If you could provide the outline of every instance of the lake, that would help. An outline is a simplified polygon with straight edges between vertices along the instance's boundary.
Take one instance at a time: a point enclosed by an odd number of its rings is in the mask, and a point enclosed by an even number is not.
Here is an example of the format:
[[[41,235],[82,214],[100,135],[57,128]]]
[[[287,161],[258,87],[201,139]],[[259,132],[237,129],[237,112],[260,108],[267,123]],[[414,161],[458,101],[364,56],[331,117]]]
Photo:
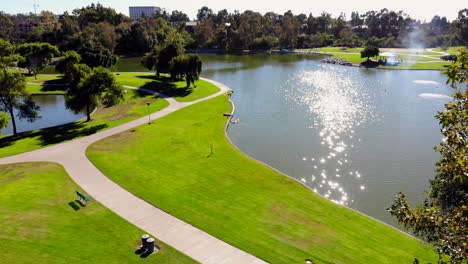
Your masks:
[[[428,180],[434,177],[435,163],[439,156],[433,149],[442,139],[438,123],[434,116],[449,100],[452,90],[445,85],[446,77],[438,71],[419,71],[367,69],[326,64],[318,62],[316,57],[303,55],[252,55],[246,56],[201,54],[204,65],[202,76],[222,82],[234,89],[232,99],[236,107],[234,118],[241,122],[229,126],[228,135],[236,146],[249,155],[308,185],[315,192],[339,204],[345,205],[395,226],[395,221],[386,211],[397,191],[404,191],[412,204],[416,205],[422,202],[425,196],[424,192],[429,186]]]
[[[66,108],[64,95],[32,95],[33,99],[40,107],[40,114],[41,118],[36,120],[33,123],[29,122],[25,119],[20,119],[15,117],[17,128],[18,133],[33,130],[56,126],[65,124],[70,123],[85,117],[85,114],[76,114]],[[1,135],[5,135],[12,134],[13,130],[11,120],[9,126],[3,129]]]

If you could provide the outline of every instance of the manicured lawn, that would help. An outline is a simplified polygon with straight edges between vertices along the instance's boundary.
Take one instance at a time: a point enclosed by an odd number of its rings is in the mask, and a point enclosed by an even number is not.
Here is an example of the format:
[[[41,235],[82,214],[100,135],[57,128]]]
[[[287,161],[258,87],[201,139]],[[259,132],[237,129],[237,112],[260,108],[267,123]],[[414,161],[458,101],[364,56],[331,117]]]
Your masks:
[[[38,85],[26,84],[26,90],[31,94],[64,94],[65,92],[66,86],[54,86]]]
[[[30,82],[44,84],[42,83],[53,84],[61,84],[66,83],[61,79],[61,75],[57,74],[38,74],[36,77],[36,78],[33,76],[26,75],[26,82]]]
[[[116,73],[117,80],[120,84],[149,89],[152,90],[164,93],[172,97],[177,101],[186,102],[193,101],[213,94],[219,91],[219,88],[208,82],[201,80],[196,81],[197,87],[186,88],[186,81],[172,81],[166,74],[157,79],[154,73]]]
[[[156,121],[152,126],[140,126],[133,130],[121,133],[97,142],[89,147],[87,154],[91,161],[107,176],[134,194],[175,216],[229,243],[271,263],[305,263],[304,259],[311,259],[316,263],[412,263],[416,256],[422,261],[436,261],[437,257],[432,248],[396,230],[346,208],[337,205],[319,196],[295,181],[286,177],[238,152],[228,141],[224,133],[226,118],[222,115],[232,108],[224,95],[180,110]]]
[[[115,65],[110,67],[109,69],[114,72],[149,72],[149,70],[142,65],[141,62],[142,57],[140,56],[136,57],[128,56],[119,56],[119,58],[116,64]]]
[[[78,121],[71,124],[21,133],[17,137],[9,136],[0,137],[0,157],[8,156],[25,152],[60,143],[95,133],[108,128],[114,127],[146,115],[150,112],[155,112],[169,106],[167,101],[149,94],[130,89],[126,89],[127,91],[126,98],[124,102],[115,106],[107,108],[99,108],[92,116],[93,121],[89,122],[82,121]],[[147,102],[152,103],[148,108]]]
[[[442,50],[442,48],[438,47],[440,48],[435,48],[432,50],[437,51],[442,51],[453,54],[458,54],[459,49],[462,48],[467,48],[463,46],[451,46],[453,47],[448,47],[448,49],[446,50]]]
[[[2,227],[0,231],[0,254],[2,263],[35,263],[39,264],[68,263],[156,263],[160,264],[185,263],[198,263],[164,243],[157,241],[161,251],[144,259],[134,253],[137,248],[139,239],[145,232],[137,228],[94,200],[85,207],[76,202],[76,189],[85,194],[69,177],[60,165],[52,163],[21,163],[0,166],[0,195],[1,199],[0,214],[0,220]]]

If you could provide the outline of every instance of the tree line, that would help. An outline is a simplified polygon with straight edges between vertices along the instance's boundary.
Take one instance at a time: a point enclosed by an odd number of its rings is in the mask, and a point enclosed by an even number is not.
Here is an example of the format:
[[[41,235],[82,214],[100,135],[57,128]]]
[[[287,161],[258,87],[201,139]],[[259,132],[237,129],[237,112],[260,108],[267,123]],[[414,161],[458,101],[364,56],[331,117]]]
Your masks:
[[[51,12],[43,11],[39,16],[19,14],[11,15],[0,12],[0,37],[16,43],[33,42],[46,42],[57,46],[62,50],[75,50],[84,43],[91,42],[98,43],[116,53],[147,53],[157,44],[164,42],[171,30],[175,30],[184,37],[184,48],[193,49],[262,50],[323,47],[332,45],[355,47],[363,45],[368,39],[373,37],[379,40],[379,47],[427,47],[468,45],[468,9],[459,10],[456,20],[450,21],[446,17],[434,16],[428,23],[413,19],[402,11],[394,11],[385,9],[363,13],[352,12],[348,18],[344,12],[337,17],[325,12],[318,15],[294,14],[290,11],[283,14],[268,12],[264,14],[248,10],[241,13],[237,11],[229,12],[225,9],[216,12],[205,6],[199,9],[196,18],[197,26],[185,26],[191,20],[185,13],[176,10],[170,13],[164,10],[159,11],[150,16],[134,21],[128,17],[100,4],[93,4],[86,7],[76,9],[70,14],[66,12],[56,18]],[[25,34],[15,34],[13,21],[31,20],[44,24]]]

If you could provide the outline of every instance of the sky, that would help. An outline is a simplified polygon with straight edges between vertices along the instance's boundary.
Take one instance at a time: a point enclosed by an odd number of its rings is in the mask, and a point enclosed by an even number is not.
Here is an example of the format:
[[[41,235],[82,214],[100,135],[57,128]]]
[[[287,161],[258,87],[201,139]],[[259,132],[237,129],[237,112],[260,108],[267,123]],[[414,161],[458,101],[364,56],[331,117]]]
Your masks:
[[[247,10],[251,10],[259,12],[263,14],[270,11],[282,14],[289,10],[296,14],[303,13],[307,14],[311,13],[316,17],[323,11],[330,13],[336,18],[341,12],[346,13],[348,20],[352,11],[357,11],[361,13],[372,10],[380,10],[384,8],[396,11],[402,10],[413,18],[428,21],[435,15],[444,16],[451,21],[456,19],[459,10],[468,8],[468,0],[447,0],[443,1],[429,0],[393,0],[389,1],[375,0],[325,0],[321,1],[307,0],[286,0],[281,1],[269,0],[237,0],[233,1],[205,0],[162,0],[158,1],[142,0],[47,0],[0,0],[0,11],[12,14],[34,12],[34,3],[36,3],[37,12],[44,10],[48,10],[61,15],[65,10],[70,12],[77,7],[83,7],[95,2],[99,2],[105,6],[115,8],[117,11],[128,15],[128,6],[157,6],[165,9],[169,11],[176,10],[182,11],[187,14],[193,20],[196,16],[197,10],[203,6],[207,6],[216,12],[222,9],[227,9],[230,13],[237,9],[241,12]]]

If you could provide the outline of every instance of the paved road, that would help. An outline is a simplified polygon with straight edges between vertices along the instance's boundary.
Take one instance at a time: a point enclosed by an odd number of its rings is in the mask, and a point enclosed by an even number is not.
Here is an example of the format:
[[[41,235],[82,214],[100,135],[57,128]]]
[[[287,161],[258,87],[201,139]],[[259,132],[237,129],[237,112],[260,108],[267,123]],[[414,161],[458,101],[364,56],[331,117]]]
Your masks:
[[[88,159],[85,154],[88,146],[97,141],[148,122],[148,116],[127,123],[92,135],[49,147],[0,159],[0,164],[43,161],[58,163],[62,165],[73,180],[95,199],[131,223],[196,260],[202,263],[211,264],[263,264],[267,263],[208,234],[166,213],[154,206],[133,195],[109,179],[94,166]],[[150,115],[151,121],[160,118],[180,109],[199,102],[213,98],[227,92],[229,88],[223,84],[207,79],[203,79],[220,87],[220,91],[210,96],[190,102],[179,102],[163,94],[144,89],[139,89],[164,98],[171,104],[167,107]],[[128,88],[138,89],[137,87],[124,86]]]

